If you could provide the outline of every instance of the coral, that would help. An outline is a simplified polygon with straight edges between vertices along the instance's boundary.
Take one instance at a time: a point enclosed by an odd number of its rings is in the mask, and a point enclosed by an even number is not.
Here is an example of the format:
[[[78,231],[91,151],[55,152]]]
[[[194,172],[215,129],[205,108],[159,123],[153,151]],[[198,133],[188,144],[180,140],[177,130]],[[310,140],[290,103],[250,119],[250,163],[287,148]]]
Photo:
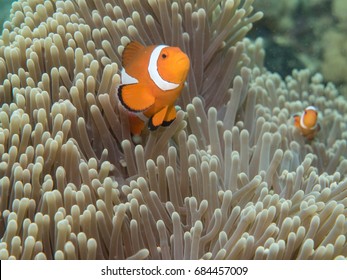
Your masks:
[[[332,2],[332,13],[337,20],[337,23],[329,28],[327,30],[322,38],[323,55],[322,68],[322,72],[326,79],[335,83],[341,85],[341,90],[346,96],[347,90],[347,78],[345,74],[344,74],[347,70],[346,55],[347,51],[346,36],[346,27],[347,19],[345,11],[347,6],[345,1],[336,0]]]
[[[346,37],[345,33],[337,30],[328,30],[324,35],[323,40],[324,44],[323,48],[324,52],[324,60],[322,66],[322,72],[325,77],[329,80],[333,82],[338,82],[347,81],[346,75],[345,74],[347,70],[347,64],[345,60],[347,50]]]
[[[122,1],[63,1],[23,0],[12,5],[11,20],[5,23],[0,43],[0,103],[0,179],[1,194],[0,207],[0,259],[341,259],[347,256],[347,215],[346,103],[332,84],[322,85],[323,77],[318,74],[311,76],[308,70],[296,71],[284,80],[279,75],[267,71],[263,66],[264,54],[261,38],[253,42],[245,37],[254,22],[263,17],[261,12],[253,12],[253,0],[205,1],[126,0]],[[135,146],[130,136],[128,119],[115,94],[119,81],[120,57],[125,44],[131,40],[136,40],[146,45],[162,43],[179,46],[190,56],[192,69],[179,103],[182,108],[169,128],[161,128],[154,132],[144,132],[140,144]],[[321,111],[321,130],[314,141],[307,143],[290,122],[292,114],[304,109],[310,103]]]
[[[278,72],[284,76],[290,75],[292,69],[308,68],[312,72],[321,72],[326,82],[334,82],[338,87],[340,93],[346,96],[347,92],[347,79],[345,74],[347,67],[346,58],[346,22],[347,18],[346,14],[347,2],[343,0],[336,0],[332,1],[326,0],[298,1],[255,1],[254,5],[256,9],[262,10],[265,15],[263,20],[250,33],[250,37],[262,36],[265,42],[267,53],[267,58],[265,62],[265,66],[272,71]]]
[[[257,10],[266,11],[265,18],[263,23],[270,29],[274,30],[283,31],[290,29],[295,25],[293,15],[295,11],[300,4],[298,0],[288,1],[282,1],[271,0],[267,1],[255,1],[254,6]]]
[[[347,16],[345,12],[343,11],[346,11],[347,5],[346,7],[346,2],[342,0],[335,0],[333,1],[332,2],[332,12],[333,14],[338,20],[340,22],[343,24],[345,24],[347,21]]]

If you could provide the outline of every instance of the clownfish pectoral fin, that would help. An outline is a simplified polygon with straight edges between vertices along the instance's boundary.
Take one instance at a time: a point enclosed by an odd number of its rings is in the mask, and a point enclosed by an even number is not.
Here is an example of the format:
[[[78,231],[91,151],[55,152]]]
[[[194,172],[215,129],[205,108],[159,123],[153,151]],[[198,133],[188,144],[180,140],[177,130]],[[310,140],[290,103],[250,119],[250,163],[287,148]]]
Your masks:
[[[174,106],[172,106],[168,108],[167,113],[163,121],[162,126],[169,126],[176,118],[176,110]]]
[[[130,111],[135,112],[140,112],[145,110],[154,104],[155,100],[155,99],[152,95],[150,89],[140,84],[131,84],[127,85],[120,85],[118,89],[118,96],[120,101],[124,107]]]
[[[168,106],[166,106],[155,114],[150,118],[148,123],[148,127],[150,130],[154,130],[156,129],[163,124],[164,120],[165,117],[168,109]]]
[[[122,54],[122,66],[126,68],[129,63],[129,62],[133,61],[133,58],[137,55],[142,52],[145,47],[139,43],[135,41],[133,41],[131,42],[125,46],[125,47]]]

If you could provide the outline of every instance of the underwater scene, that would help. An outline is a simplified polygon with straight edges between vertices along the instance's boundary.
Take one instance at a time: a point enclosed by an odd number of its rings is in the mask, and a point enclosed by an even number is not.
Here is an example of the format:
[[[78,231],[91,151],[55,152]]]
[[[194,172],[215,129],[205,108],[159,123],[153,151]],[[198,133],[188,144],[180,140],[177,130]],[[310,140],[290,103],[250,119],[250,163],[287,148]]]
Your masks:
[[[36,0],[0,1],[1,12],[0,59],[0,260],[109,260],[118,259],[141,260],[195,259],[218,260],[347,260],[347,5],[345,0],[280,1],[266,0]]]

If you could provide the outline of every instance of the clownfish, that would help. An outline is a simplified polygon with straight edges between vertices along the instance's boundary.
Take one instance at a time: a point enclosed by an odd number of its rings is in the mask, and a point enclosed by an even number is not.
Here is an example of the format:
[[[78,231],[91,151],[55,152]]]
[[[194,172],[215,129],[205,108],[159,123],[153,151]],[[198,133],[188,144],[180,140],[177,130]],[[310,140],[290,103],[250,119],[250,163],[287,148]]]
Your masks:
[[[320,129],[320,125],[318,123],[318,113],[316,107],[312,106],[308,106],[301,115],[294,115],[294,126],[298,128],[303,136],[305,136],[308,140],[312,140]]]
[[[175,102],[182,90],[190,67],[190,61],[187,55],[178,48],[165,45],[152,45],[146,47],[137,42],[133,41],[128,44],[123,50],[122,57],[121,83],[118,89],[118,98],[121,103],[129,112],[129,116],[130,128],[133,135],[139,135],[144,127],[144,120],[148,119],[148,128],[153,131],[160,126],[168,126],[175,120],[176,116]]]

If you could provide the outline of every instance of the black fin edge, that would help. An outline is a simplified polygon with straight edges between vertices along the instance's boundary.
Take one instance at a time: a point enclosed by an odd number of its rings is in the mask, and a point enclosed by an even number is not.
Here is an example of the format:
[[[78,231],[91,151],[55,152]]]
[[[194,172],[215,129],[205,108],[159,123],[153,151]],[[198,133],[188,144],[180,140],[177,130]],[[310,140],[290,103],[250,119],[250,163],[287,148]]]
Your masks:
[[[154,130],[158,129],[159,126],[167,127],[167,126],[171,125],[171,123],[176,119],[174,119],[170,121],[163,121],[161,125],[157,126],[154,126],[152,122],[152,120],[153,116],[149,119],[148,124],[148,129],[151,131],[156,131]]]
[[[160,125],[166,127],[170,125],[171,125],[171,124],[175,119],[176,118],[173,119],[169,121],[162,121],[164,122]]]
[[[152,121],[153,117],[152,115],[148,121],[148,128],[150,131],[154,131],[160,126],[154,126]]]
[[[142,110],[135,110],[126,105],[126,104],[123,99],[122,96],[122,90],[124,86],[128,86],[126,85],[120,85],[118,88],[118,93],[117,91],[119,101],[120,101],[124,108],[125,108],[129,111],[136,113],[139,113],[144,111],[149,108],[146,108]]]

